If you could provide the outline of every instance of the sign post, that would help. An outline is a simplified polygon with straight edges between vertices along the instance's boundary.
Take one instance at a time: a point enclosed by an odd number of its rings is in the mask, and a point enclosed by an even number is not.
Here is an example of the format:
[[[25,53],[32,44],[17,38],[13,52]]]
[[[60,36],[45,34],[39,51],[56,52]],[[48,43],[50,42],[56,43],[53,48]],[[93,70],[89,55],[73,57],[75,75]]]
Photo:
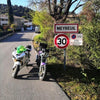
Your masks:
[[[64,34],[60,34],[56,36],[55,35],[54,42],[54,43],[57,48],[64,49],[64,71],[66,68],[66,47],[68,46],[69,42],[69,38]],[[62,24],[58,23],[60,24],[55,24],[54,27],[54,32],[57,33],[78,33],[78,24],[70,24],[60,23]],[[73,38],[72,39],[72,41],[76,39],[77,37],[75,34],[69,37]]]
[[[69,38],[64,34],[58,34],[60,35],[56,35],[54,39],[54,43],[57,48],[64,49],[64,71],[66,68],[66,47],[68,46],[69,42]]]
[[[66,68],[66,47],[64,50],[64,71]]]

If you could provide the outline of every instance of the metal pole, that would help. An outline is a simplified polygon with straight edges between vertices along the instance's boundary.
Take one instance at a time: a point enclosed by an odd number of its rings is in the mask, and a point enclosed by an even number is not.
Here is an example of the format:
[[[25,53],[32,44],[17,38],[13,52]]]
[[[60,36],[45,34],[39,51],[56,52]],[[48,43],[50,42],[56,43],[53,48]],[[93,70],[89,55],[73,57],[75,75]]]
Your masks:
[[[64,50],[64,70],[66,70],[66,47]]]

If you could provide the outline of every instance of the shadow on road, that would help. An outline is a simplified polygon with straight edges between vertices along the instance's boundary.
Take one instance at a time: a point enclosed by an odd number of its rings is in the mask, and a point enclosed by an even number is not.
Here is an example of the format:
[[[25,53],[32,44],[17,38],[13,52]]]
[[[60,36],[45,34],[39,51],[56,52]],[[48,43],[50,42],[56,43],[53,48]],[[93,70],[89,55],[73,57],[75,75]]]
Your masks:
[[[31,39],[27,38],[22,38],[22,36],[26,33],[31,34],[33,33],[27,32],[20,32],[22,33],[17,33],[2,40],[0,42],[20,42],[29,41],[33,41]]]
[[[20,75],[17,76],[17,79],[26,80],[39,80],[38,73],[38,68],[32,68],[28,74],[24,74]]]
[[[28,67],[34,67],[28,72],[30,73],[26,74],[18,75],[16,79],[25,80],[39,80],[38,71],[39,73],[39,68],[36,66],[32,66],[35,64],[29,64]],[[46,77],[45,81],[50,82],[55,82],[55,80],[54,80],[49,72],[48,71]]]

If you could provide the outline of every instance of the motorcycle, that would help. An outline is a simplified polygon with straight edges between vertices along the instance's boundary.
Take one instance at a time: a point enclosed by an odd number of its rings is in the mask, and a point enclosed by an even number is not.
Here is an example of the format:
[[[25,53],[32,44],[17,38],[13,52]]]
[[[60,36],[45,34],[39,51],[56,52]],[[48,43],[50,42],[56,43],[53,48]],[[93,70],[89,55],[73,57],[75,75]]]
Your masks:
[[[19,71],[25,66],[27,66],[30,60],[30,54],[31,56],[30,52],[32,49],[31,45],[27,45],[26,47],[23,46],[19,46],[16,48],[15,49],[12,53],[12,57],[14,64],[12,70],[13,68],[12,77],[15,78],[16,78]]]
[[[46,64],[49,51],[49,50],[45,48],[47,48],[47,44],[41,43],[40,42],[40,47],[39,45],[40,49],[37,56],[37,60],[36,61],[39,68],[39,79],[43,81],[44,80],[45,80],[47,72]]]

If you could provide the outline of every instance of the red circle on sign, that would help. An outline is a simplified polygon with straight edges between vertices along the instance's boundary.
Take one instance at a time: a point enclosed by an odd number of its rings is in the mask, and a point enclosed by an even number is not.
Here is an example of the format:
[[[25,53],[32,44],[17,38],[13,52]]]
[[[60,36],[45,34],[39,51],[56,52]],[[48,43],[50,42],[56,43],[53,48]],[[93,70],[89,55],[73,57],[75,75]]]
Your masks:
[[[54,40],[54,44],[55,44],[57,48],[63,49],[67,47],[69,43],[69,38],[64,34],[60,34],[56,36]],[[66,37],[64,38],[68,41],[67,42],[64,46],[59,46],[57,42],[57,40],[59,37],[63,37],[61,36]]]

